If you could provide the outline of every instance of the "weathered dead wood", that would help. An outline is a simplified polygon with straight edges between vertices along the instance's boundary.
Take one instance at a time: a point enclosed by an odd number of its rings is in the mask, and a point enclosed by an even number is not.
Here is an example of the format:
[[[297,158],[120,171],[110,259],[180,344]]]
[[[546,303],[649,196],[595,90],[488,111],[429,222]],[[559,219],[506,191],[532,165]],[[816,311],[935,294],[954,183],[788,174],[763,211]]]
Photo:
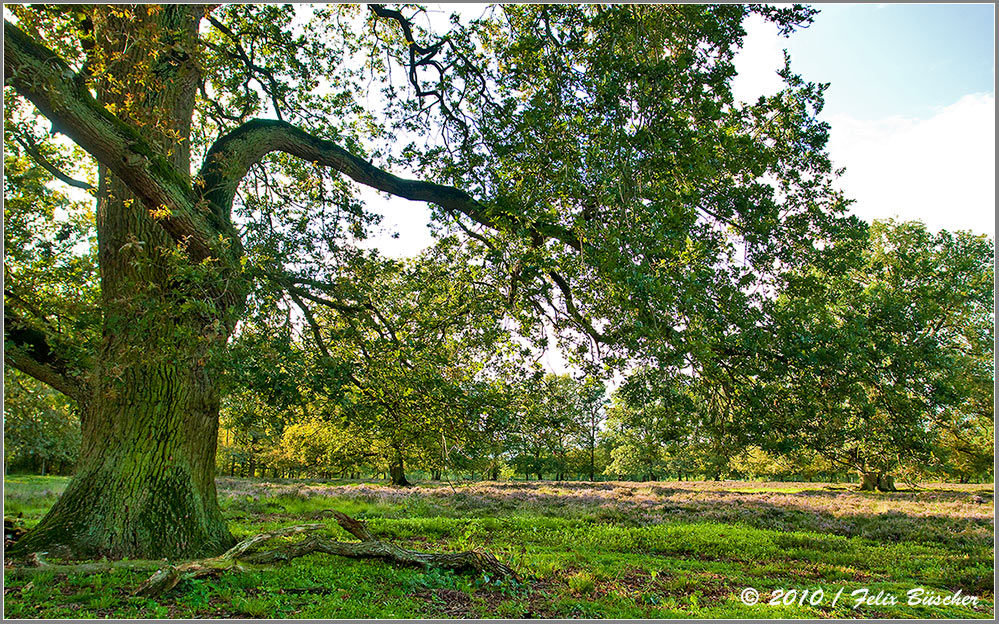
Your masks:
[[[242,559],[245,563],[262,564],[282,562],[313,553],[323,553],[354,558],[376,558],[399,564],[426,568],[435,566],[458,571],[472,571],[486,574],[495,578],[517,578],[513,570],[488,553],[480,551],[469,551],[450,553],[430,553],[411,550],[378,540],[371,540],[359,542],[341,542],[317,537],[313,537],[297,543],[249,555]]]
[[[218,575],[227,570],[240,569],[237,559],[257,545],[279,537],[285,537],[313,530],[324,528],[322,524],[310,524],[289,527],[253,536],[242,541],[218,557],[185,563],[177,566],[166,566],[158,570],[138,588],[133,593],[134,595],[151,597],[164,594],[175,586],[184,578],[194,579]]]
[[[222,555],[213,558],[181,564],[176,566],[170,565],[164,560],[138,560],[100,561],[76,564],[55,564],[46,562],[42,556],[46,553],[32,553],[22,562],[5,567],[5,575],[10,578],[26,578],[45,572],[60,574],[90,574],[119,569],[154,573],[135,593],[139,595],[157,595],[169,590],[183,578],[198,578],[217,574],[229,569],[239,569],[236,559],[258,544],[274,539],[323,528],[321,523],[295,526],[253,536],[242,541]]]
[[[176,586],[181,580],[214,576],[228,570],[240,570],[239,562],[256,565],[281,563],[313,553],[322,553],[353,558],[375,558],[398,564],[425,568],[440,567],[460,572],[477,572],[499,579],[518,579],[515,571],[488,553],[480,551],[433,553],[410,550],[376,539],[363,522],[335,510],[326,510],[321,514],[333,517],[342,528],[361,541],[357,542],[344,542],[313,535],[302,541],[282,545],[272,549],[250,552],[254,547],[276,538],[294,535],[324,528],[321,524],[299,525],[253,536],[241,542],[221,556],[174,566],[170,565],[160,568],[136,590],[133,594],[150,597],[161,595]]]
[[[461,572],[477,572],[499,579],[518,579],[515,571],[488,553],[479,551],[432,553],[410,550],[377,539],[363,522],[335,510],[325,510],[314,515],[333,517],[345,531],[361,541],[345,542],[317,536],[310,536],[301,541],[285,544],[269,550],[252,550],[258,546],[273,539],[321,530],[326,527],[321,524],[298,525],[252,536],[242,541],[220,556],[171,566],[163,561],[108,561],[69,565],[46,564],[37,556],[24,566],[6,568],[5,573],[19,577],[32,575],[42,571],[70,574],[90,573],[121,568],[139,571],[156,570],[133,594],[138,596],[155,597],[170,591],[182,580],[212,577],[231,570],[241,571],[240,562],[259,565],[281,563],[313,553],[320,553],[353,558],[375,558],[398,564],[424,568],[439,567]]]

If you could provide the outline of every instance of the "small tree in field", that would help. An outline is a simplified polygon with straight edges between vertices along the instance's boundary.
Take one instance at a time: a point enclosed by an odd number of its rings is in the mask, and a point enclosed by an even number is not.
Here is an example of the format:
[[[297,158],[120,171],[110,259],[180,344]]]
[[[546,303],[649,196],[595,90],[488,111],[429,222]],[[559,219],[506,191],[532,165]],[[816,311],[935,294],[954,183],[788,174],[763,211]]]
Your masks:
[[[408,262],[367,263],[358,280],[365,283],[367,301],[355,309],[325,310],[319,315],[308,314],[311,342],[322,354],[320,364],[349,371],[340,401],[345,418],[383,442],[389,453],[388,461],[393,485],[408,486],[405,464],[428,451],[438,458],[449,443],[470,443],[474,436],[468,435],[491,405],[494,395],[488,382],[490,363],[510,340],[501,324],[503,313],[496,291],[480,278],[481,270],[470,263],[448,239]]]
[[[822,104],[822,88],[783,71],[787,89],[749,105],[733,101],[729,84],[746,14],[761,13],[789,32],[814,14],[800,7],[511,5],[492,9],[481,21],[453,21],[445,34],[432,33],[420,8],[321,6],[300,13],[291,5],[104,5],[84,6],[10,5],[4,27],[5,149],[20,150],[17,138],[51,151],[43,132],[61,133],[86,154],[93,168],[100,293],[89,308],[94,340],[84,340],[54,323],[53,308],[4,296],[8,322],[35,333],[5,333],[5,362],[72,397],[81,413],[82,441],[77,473],[56,505],[14,548],[21,553],[60,550],[78,557],[183,557],[222,552],[234,543],[217,504],[214,478],[220,398],[220,367],[228,342],[258,292],[279,290],[332,310],[365,304],[347,270],[364,252],[357,244],[375,220],[357,197],[358,184],[402,199],[429,203],[439,229],[475,241],[477,259],[528,334],[545,316],[603,359],[641,350],[682,353],[695,349],[701,329],[683,320],[733,305],[732,290],[763,280],[776,264],[795,265],[814,252],[814,240],[834,237],[843,206],[825,150],[827,127],[814,118]],[[17,264],[4,278],[16,284],[26,267]]]
[[[606,418],[606,411],[609,401],[606,396],[606,390],[602,381],[589,377],[576,387],[579,395],[579,440],[585,456],[584,462],[585,468],[589,481],[594,481],[597,470],[597,457],[601,428]]]

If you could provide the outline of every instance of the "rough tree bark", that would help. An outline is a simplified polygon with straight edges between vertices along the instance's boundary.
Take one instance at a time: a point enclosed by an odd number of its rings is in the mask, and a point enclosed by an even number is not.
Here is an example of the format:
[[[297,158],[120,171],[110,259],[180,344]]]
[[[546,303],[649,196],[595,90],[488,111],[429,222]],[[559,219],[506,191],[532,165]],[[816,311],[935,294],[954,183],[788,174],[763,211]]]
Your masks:
[[[104,318],[102,344],[81,409],[83,441],[75,478],[50,512],[14,549],[20,552],[43,550],[73,557],[202,556],[226,549],[234,543],[218,507],[214,480],[218,399],[210,364],[212,350],[228,338],[227,314],[241,303],[237,292],[227,297],[214,291],[200,301],[186,290],[169,258],[176,244],[131,187],[101,162],[96,219]],[[139,130],[182,176],[190,171],[189,135],[198,75],[193,55],[201,9],[175,5],[153,13],[140,6],[124,17],[104,6],[93,10],[94,57],[99,58],[106,73],[97,83],[98,104],[118,111],[118,120]],[[157,56],[155,47],[167,36],[174,38],[177,52]],[[141,27],[154,36],[135,37]]]

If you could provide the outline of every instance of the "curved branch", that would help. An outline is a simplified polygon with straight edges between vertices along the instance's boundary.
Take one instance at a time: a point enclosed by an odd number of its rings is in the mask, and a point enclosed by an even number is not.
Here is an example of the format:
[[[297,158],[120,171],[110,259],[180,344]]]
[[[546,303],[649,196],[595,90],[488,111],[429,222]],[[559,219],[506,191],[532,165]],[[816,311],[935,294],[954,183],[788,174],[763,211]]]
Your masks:
[[[292,288],[287,292],[295,304],[299,307],[312,331],[314,339],[320,351],[326,360],[332,359],[321,333],[321,329],[310,310]]]
[[[410,84],[415,90],[417,97],[421,98],[431,96],[435,98],[445,119],[457,125],[462,132],[463,140],[467,145],[471,137],[467,116],[461,111],[460,106],[470,88],[468,84],[469,76],[478,84],[478,93],[483,96],[483,102],[495,111],[500,107],[489,97],[487,82],[479,65],[473,62],[449,36],[440,37],[435,43],[424,46],[417,43],[413,30],[413,22],[399,11],[387,8],[380,4],[368,4],[368,9],[377,17],[394,21],[402,29],[408,51],[407,76]],[[446,73],[458,64],[454,61],[447,62],[445,67],[436,57],[444,50],[445,46],[464,65],[463,70],[465,84],[454,103],[449,106],[443,91]],[[437,88],[424,87],[420,80],[418,70],[424,67],[431,67],[437,71],[439,79]]]
[[[56,178],[69,186],[92,192],[95,190],[94,186],[84,181],[77,180],[64,173],[53,163],[41,153],[37,146],[27,140],[18,134],[14,134],[14,138],[34,161]]]
[[[565,302],[566,308],[571,317],[576,321],[593,340],[599,343],[607,343],[608,341],[606,337],[595,329],[591,323],[585,318],[582,315],[575,303],[571,288],[567,280],[554,270],[548,271],[549,276],[562,292]]]
[[[216,141],[206,156],[204,164],[195,183],[209,202],[227,212],[230,208],[238,185],[251,166],[272,151],[280,151],[337,170],[355,181],[378,190],[413,201],[422,201],[435,204],[446,210],[464,214],[479,223],[496,230],[511,229],[513,224],[504,224],[504,220],[487,207],[460,189],[430,182],[400,178],[349,152],[331,141],[318,138],[286,122],[273,120],[256,119],[250,121]],[[577,236],[561,226],[536,221],[529,228],[549,238],[554,238],[575,249],[581,249],[583,245]]]

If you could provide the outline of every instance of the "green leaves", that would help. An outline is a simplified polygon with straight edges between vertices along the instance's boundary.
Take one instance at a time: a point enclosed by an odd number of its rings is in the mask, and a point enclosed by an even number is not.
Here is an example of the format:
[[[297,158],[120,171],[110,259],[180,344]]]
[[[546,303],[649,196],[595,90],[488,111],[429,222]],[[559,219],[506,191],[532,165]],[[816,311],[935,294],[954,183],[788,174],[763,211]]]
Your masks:
[[[80,426],[79,415],[69,399],[41,383],[13,369],[5,370],[4,389],[4,442],[5,466],[13,470],[54,471],[65,471],[71,468],[76,460],[80,446]]]
[[[846,460],[859,469],[891,470],[902,464],[928,461],[936,436],[974,415],[986,416],[972,401],[983,392],[991,398],[992,374],[977,366],[990,360],[991,348],[969,338],[977,331],[994,332],[991,311],[993,242],[964,232],[931,234],[920,222],[876,221],[862,250],[847,244],[840,270],[815,269],[789,277],[786,290],[769,310],[786,359],[783,370],[770,369],[771,390],[781,397],[774,421],[787,435],[829,456]]]

